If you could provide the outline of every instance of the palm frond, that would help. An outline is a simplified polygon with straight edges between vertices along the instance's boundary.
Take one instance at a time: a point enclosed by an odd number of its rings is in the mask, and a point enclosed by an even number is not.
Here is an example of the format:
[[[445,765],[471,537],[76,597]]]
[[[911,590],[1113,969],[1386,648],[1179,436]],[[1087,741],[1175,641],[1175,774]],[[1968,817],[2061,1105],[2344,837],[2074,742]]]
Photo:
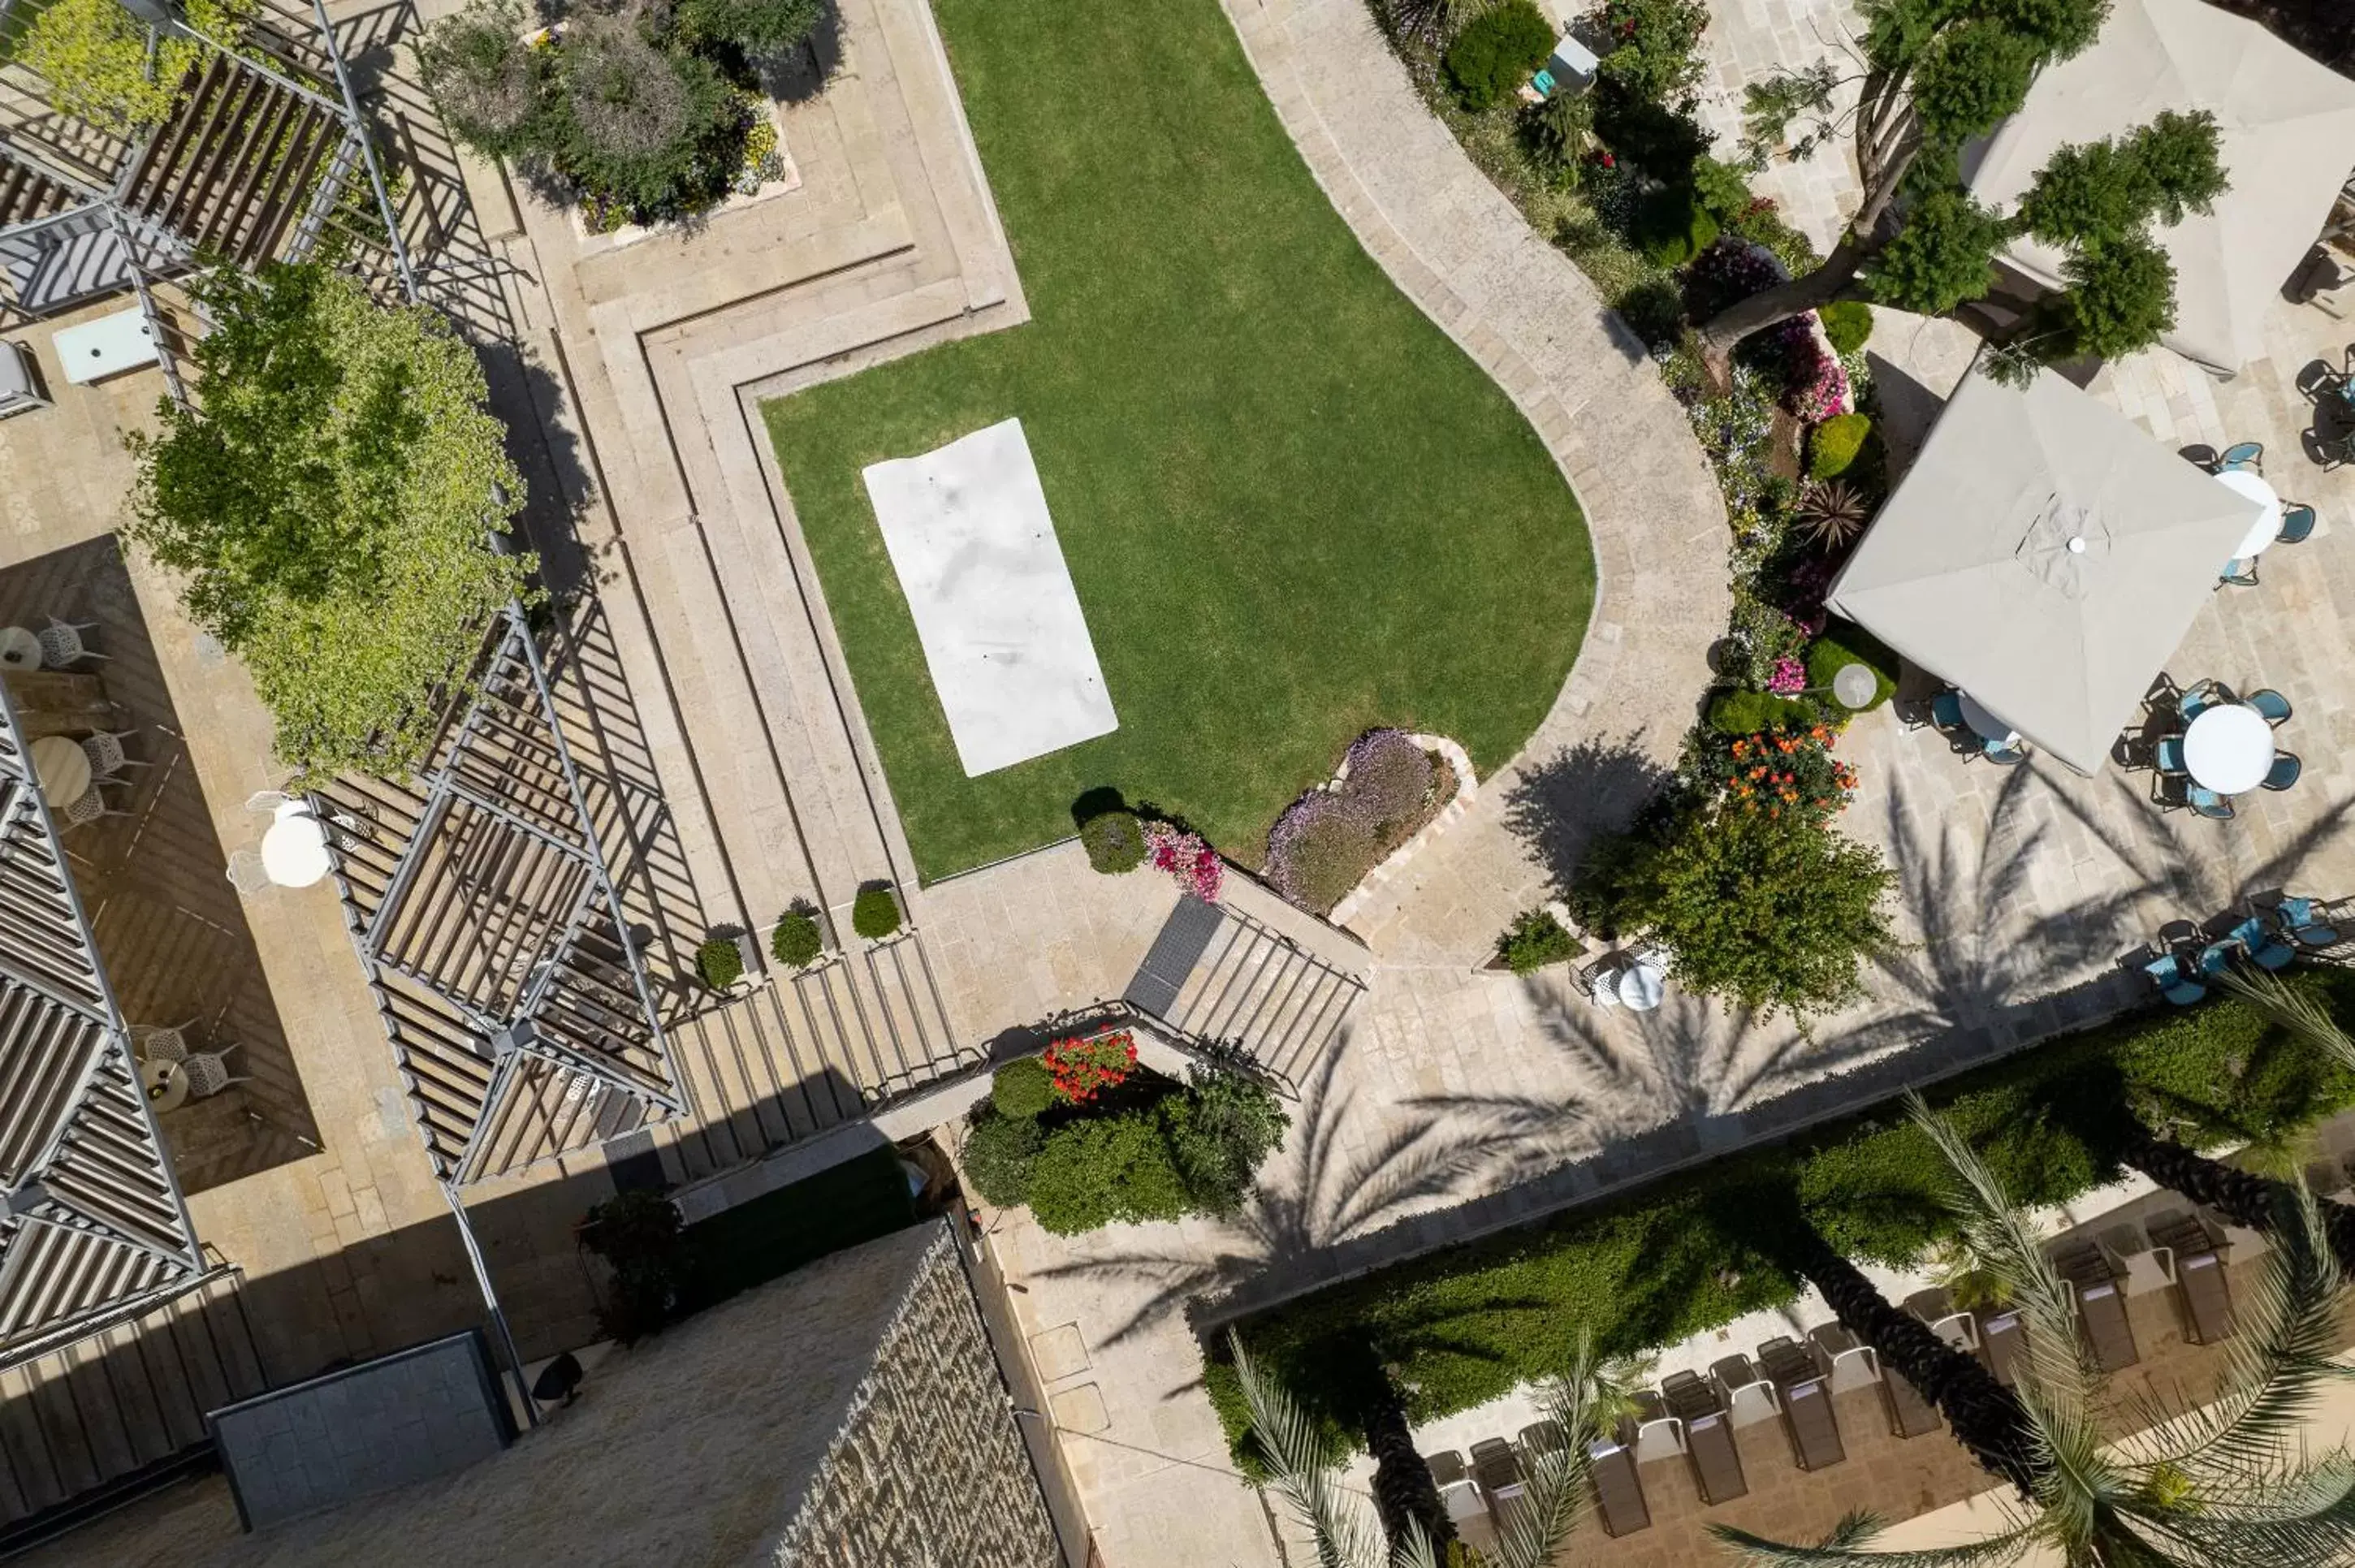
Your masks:
[[[2344,1563],[2355,1558],[2355,1465],[2342,1449],[2285,1477],[2284,1487],[2248,1517],[2228,1518],[2197,1510],[2179,1511],[2152,1524],[2150,1533],[2177,1547],[2173,1557],[2219,1568],[2283,1568],[2286,1565]]]
[[[1439,1555],[1436,1548],[1425,1531],[1420,1520],[1409,1518],[1403,1535],[1392,1543],[1389,1563],[1391,1568],[1440,1568]]]
[[[1540,1393],[1540,1407],[1563,1436],[1560,1446],[1524,1455],[1524,1493],[1492,1554],[1500,1568],[1545,1568],[1585,1508],[1593,1443],[1615,1430],[1620,1417],[1632,1403],[1633,1381],[1629,1364],[1600,1361],[1589,1333],[1582,1330],[1569,1368]]]
[[[2230,965],[2214,976],[2222,987],[2241,997],[2292,1037],[2330,1057],[2340,1065],[2355,1071],[2355,1041],[2313,994],[2291,986],[2275,973],[2244,965]]]
[[[2203,1408],[2169,1415],[2119,1446],[2122,1457],[2144,1471],[2170,1465],[2185,1470],[2203,1496],[2241,1489],[2236,1481],[2262,1489],[2281,1484],[2281,1459],[2327,1382],[2337,1377],[2338,1307],[2346,1287],[2311,1194],[2298,1187],[2295,1207],[2274,1228],[2264,1266],[2243,1293],[2240,1330],[2225,1346],[2220,1397]]]
[[[1238,1381],[1252,1419],[1252,1437],[1269,1473],[1263,1487],[1283,1499],[1316,1541],[1320,1568],[1355,1568],[1377,1561],[1373,1535],[1363,1511],[1339,1484],[1342,1456],[1337,1445],[1281,1383],[1257,1368],[1236,1334],[1230,1330],[1229,1342]]]
[[[1979,1568],[2014,1562],[2035,1539],[2035,1528],[2024,1524],[1977,1541],[1948,1547],[1894,1552],[1874,1552],[1870,1547],[1884,1527],[1870,1514],[1849,1513],[1820,1543],[1810,1546],[1777,1542],[1726,1524],[1710,1524],[1711,1535],[1747,1559],[1772,1568],[1825,1568],[1828,1565],[1864,1564],[1871,1568]]]

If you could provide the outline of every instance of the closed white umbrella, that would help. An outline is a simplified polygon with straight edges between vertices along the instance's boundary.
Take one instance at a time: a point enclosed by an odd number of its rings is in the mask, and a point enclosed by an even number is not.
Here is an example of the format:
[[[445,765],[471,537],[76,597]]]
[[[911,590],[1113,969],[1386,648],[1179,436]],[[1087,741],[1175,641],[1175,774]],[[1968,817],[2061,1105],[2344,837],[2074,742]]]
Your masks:
[[[2156,674],[2174,653],[2261,507],[2162,447],[2137,425],[2049,371],[2019,391],[1970,373],[1955,391],[1920,454],[1833,585],[1827,603],[1913,661],[1954,683],[2027,739],[2083,773],[2097,771]]]

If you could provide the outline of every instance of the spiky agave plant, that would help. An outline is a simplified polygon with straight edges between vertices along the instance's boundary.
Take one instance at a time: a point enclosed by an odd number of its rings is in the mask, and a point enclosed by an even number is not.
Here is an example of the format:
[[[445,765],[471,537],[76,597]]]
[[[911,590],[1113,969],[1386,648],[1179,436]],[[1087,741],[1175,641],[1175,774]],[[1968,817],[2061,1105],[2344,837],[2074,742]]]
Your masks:
[[[2311,1196],[2296,1192],[2262,1275],[2242,1302],[2241,1333],[2225,1347],[2226,1366],[2217,1399],[2202,1408],[2169,1411],[2145,1401],[2127,1405],[2138,1433],[2105,1444],[2094,1401],[2094,1381],[2078,1344],[2072,1297],[2034,1234],[1964,1137],[1914,1098],[1912,1112],[1951,1168],[1949,1201],[1972,1253],[2002,1276],[2024,1319],[2026,1364],[2018,1392],[2036,1438],[2037,1469],[2028,1498],[2002,1495],[2010,1518],[1996,1534],[1955,1547],[1905,1552],[1873,1552],[1879,1521],[1852,1514],[1817,1545],[1784,1544],[1721,1525],[1715,1533],[1753,1561],[1796,1568],[1849,1563],[1888,1568],[1977,1568],[2043,1552],[2076,1568],[2304,1568],[2347,1563],[2355,1552],[2355,1464],[2343,1448],[2309,1459],[2298,1443],[2299,1428],[2325,1381],[2340,1375],[2331,1361],[2342,1278],[2324,1240]]]
[[[1267,1476],[1261,1485],[1282,1500],[1315,1542],[1319,1568],[1440,1568],[1441,1552],[1412,1516],[1401,1534],[1385,1544],[1360,1498],[1341,1484],[1345,1449],[1276,1380],[1261,1370],[1231,1332],[1229,1340],[1236,1374],[1252,1418],[1252,1435]],[[1583,1508],[1592,1443],[1609,1434],[1630,1402],[1629,1378],[1622,1367],[1599,1361],[1583,1338],[1570,1367],[1540,1390],[1539,1404],[1564,1436],[1559,1447],[1522,1455],[1526,1491],[1487,1560],[1497,1568],[1546,1568]]]
[[[1843,479],[1807,482],[1801,493],[1795,509],[1796,518],[1812,542],[1827,550],[1844,545],[1862,531],[1870,510],[1862,496]]]

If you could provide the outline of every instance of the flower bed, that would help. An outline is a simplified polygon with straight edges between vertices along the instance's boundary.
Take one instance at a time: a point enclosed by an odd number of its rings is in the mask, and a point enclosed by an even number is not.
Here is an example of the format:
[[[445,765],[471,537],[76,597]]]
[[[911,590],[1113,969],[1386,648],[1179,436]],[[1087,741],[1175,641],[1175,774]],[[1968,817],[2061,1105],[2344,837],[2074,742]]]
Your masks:
[[[1440,752],[1395,728],[1369,731],[1350,746],[1333,782],[1306,792],[1282,815],[1269,835],[1266,870],[1269,881],[1288,901],[1320,916],[1328,914],[1374,870],[1456,798],[1460,785],[1455,764]]]

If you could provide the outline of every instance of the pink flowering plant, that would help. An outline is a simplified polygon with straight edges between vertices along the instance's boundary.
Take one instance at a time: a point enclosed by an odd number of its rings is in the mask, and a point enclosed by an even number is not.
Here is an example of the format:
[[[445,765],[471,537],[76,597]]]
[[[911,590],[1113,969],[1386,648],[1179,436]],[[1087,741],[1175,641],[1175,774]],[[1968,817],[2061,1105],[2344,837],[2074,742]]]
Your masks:
[[[1143,825],[1149,863],[1176,880],[1181,889],[1206,902],[1217,902],[1223,884],[1224,865],[1217,852],[1198,835],[1179,829],[1167,822],[1154,821]]]
[[[1786,654],[1777,656],[1767,682],[1767,691],[1777,696],[1788,697],[1799,695],[1806,688],[1806,674],[1804,661],[1793,655]]]

